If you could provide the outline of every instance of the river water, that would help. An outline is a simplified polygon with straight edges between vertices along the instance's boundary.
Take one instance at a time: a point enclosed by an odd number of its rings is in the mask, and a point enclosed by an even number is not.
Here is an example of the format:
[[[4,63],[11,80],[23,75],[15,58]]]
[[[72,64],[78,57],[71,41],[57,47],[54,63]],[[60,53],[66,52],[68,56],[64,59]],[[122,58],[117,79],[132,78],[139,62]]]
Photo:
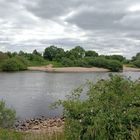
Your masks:
[[[95,82],[100,79],[107,78],[109,73],[108,72],[82,73],[50,73],[34,71],[35,72],[29,71],[24,71],[26,72],[6,73],[0,73],[0,100],[4,100],[6,102],[7,106],[15,109],[17,114],[18,119],[26,119],[43,116],[52,117],[58,116],[58,115],[62,114],[62,110],[61,109],[55,110],[51,110],[49,106],[50,106],[50,104],[58,100],[59,99],[64,99],[66,95],[69,95],[72,90],[73,89],[78,87],[86,82],[86,80],[91,80]],[[140,76],[140,72],[126,72],[122,73],[119,73],[127,76],[131,76],[134,80],[139,78]]]

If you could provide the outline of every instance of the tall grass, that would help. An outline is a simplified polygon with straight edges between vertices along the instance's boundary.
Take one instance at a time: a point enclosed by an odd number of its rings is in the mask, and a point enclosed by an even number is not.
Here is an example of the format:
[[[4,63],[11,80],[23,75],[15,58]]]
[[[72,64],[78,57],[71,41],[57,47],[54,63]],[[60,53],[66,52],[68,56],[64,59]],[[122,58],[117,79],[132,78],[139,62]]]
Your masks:
[[[37,134],[33,133],[29,133],[24,135],[23,140],[66,140],[64,134],[65,133],[56,133],[58,132],[52,134],[42,133],[35,133]]]
[[[0,140],[66,140],[64,134],[64,133],[57,132],[49,134],[50,133],[40,132],[41,133],[36,132],[24,133],[26,132],[22,133],[24,132],[17,132],[10,130],[4,129],[0,129]]]

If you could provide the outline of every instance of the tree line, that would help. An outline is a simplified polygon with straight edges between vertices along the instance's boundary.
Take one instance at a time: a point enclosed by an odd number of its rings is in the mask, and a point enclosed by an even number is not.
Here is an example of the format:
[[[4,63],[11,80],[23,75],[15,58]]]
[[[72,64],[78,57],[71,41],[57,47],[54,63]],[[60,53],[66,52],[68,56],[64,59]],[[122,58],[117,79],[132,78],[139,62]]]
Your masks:
[[[26,70],[28,66],[39,66],[46,65],[50,63],[51,63],[56,67],[97,67],[106,68],[114,72],[122,71],[123,69],[123,64],[125,64],[136,67],[140,67],[140,54],[139,52],[136,56],[132,57],[132,60],[127,60],[124,56],[120,55],[99,55],[96,51],[90,50],[86,50],[83,48],[79,46],[77,46],[73,48],[70,50],[65,51],[63,48],[60,48],[56,46],[50,46],[45,49],[43,53],[41,53],[36,50],[35,50],[31,53],[29,53],[21,51],[17,53],[18,52],[9,52],[3,53],[5,52],[0,52],[0,69],[4,71],[11,71]]]

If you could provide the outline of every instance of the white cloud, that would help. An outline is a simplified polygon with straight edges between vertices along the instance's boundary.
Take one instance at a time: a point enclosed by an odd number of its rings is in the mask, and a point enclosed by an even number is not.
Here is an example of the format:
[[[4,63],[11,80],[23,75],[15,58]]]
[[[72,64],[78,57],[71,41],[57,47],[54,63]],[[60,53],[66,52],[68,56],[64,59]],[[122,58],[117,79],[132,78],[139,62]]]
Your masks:
[[[77,45],[80,45],[86,49],[92,49],[97,51],[100,53],[111,54],[113,53],[118,54],[122,54],[129,57],[140,51],[140,32],[139,34],[140,26],[140,4],[138,0],[86,0],[87,1],[79,0],[69,0],[65,1],[59,0],[31,0],[33,1],[25,0],[0,0],[0,51],[17,51],[21,50],[31,51],[35,48],[42,51],[46,47],[52,44],[56,45],[69,49]]]
[[[131,12],[135,12],[140,11],[140,4],[135,4],[137,5],[133,5],[127,9]]]

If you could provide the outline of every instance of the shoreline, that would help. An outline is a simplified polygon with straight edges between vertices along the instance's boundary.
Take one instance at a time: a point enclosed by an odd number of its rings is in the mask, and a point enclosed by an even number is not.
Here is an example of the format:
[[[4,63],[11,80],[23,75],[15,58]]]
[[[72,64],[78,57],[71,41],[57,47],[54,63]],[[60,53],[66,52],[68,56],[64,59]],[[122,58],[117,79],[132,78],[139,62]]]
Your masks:
[[[123,68],[124,73],[125,72],[140,72],[140,68],[127,67],[125,65]]]
[[[43,116],[39,118],[36,118],[23,121],[17,121],[15,124],[14,129],[19,132],[32,133],[32,132],[39,133],[43,133],[41,132],[45,133],[54,134],[52,133],[59,132],[59,133],[63,132],[65,122],[65,118],[64,117],[52,118],[46,118]]]
[[[30,71],[42,71],[52,73],[78,73],[82,72],[82,73],[86,72],[84,73],[89,72],[110,72],[110,70],[103,68],[94,67],[90,68],[80,67],[64,67],[54,68],[53,65],[49,64],[51,65],[43,66],[28,67],[29,72]],[[128,67],[124,66],[123,68],[123,72],[140,72],[140,68],[136,68]]]
[[[28,70],[33,71],[41,71],[53,73],[57,72],[58,73],[68,73],[75,72],[73,73],[88,72],[109,72],[110,70],[102,68],[92,67],[93,68],[78,67],[64,67],[54,68],[53,65],[49,64],[51,65],[43,66],[29,67],[28,66]]]

